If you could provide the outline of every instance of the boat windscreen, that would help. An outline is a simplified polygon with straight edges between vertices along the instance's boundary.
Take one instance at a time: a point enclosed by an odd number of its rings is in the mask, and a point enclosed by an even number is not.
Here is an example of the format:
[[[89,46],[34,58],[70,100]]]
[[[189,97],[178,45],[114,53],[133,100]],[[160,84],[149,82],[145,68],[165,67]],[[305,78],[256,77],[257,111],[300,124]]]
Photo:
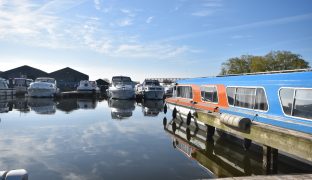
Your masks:
[[[129,77],[117,76],[119,77],[113,77],[112,80],[113,83],[131,83],[131,78]]]
[[[145,81],[145,85],[152,86],[160,86],[160,85],[159,81]]]
[[[35,82],[42,82],[55,83],[55,79],[49,78],[39,78],[35,80],[37,81]]]

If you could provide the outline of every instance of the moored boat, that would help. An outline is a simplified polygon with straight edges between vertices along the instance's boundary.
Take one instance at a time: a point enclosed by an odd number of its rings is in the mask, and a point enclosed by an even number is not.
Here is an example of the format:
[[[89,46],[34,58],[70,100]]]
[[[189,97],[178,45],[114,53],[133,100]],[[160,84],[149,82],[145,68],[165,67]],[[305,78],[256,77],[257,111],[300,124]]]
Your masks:
[[[77,88],[77,91],[81,93],[99,93],[100,91],[100,90],[97,85],[95,81],[82,80],[82,82],[81,80]]]
[[[312,73],[309,69],[303,72],[294,72],[263,74],[228,76],[219,77],[197,78],[178,81],[178,85],[174,89],[174,96],[165,100],[169,108],[189,119],[195,115],[197,111],[204,112],[212,116],[218,117],[222,123],[229,125],[233,125],[242,120],[248,120],[255,124],[260,123],[270,125],[287,130],[292,130],[312,134]]]
[[[135,92],[134,88],[133,83],[130,77],[124,76],[115,76],[112,78],[112,82],[108,90],[108,97],[115,99],[134,99],[135,97]]]
[[[16,94],[16,90],[12,88],[10,88],[8,86],[8,84],[6,80],[2,78],[0,78],[0,96],[15,96]]]
[[[43,77],[35,79],[35,82],[31,83],[27,90],[28,92],[28,96],[33,97],[52,97],[56,96],[59,91],[56,85],[56,80],[53,78]]]
[[[142,84],[138,85],[137,86],[136,90],[136,94],[143,97],[145,99],[163,99],[164,97],[164,89],[160,84],[158,80],[148,80],[146,79]]]

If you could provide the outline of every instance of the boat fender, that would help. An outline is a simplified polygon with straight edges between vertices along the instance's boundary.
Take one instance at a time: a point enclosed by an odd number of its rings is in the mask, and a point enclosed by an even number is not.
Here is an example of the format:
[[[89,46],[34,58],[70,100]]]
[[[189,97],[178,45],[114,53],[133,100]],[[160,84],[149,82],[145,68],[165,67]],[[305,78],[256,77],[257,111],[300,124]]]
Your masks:
[[[167,105],[165,103],[164,108],[164,114],[168,113],[167,112]]]
[[[174,108],[172,114],[173,119],[175,119],[177,114],[177,110],[178,109]]]
[[[186,136],[188,141],[192,140],[191,139],[191,133],[190,128],[187,127],[186,132]]]
[[[163,126],[166,126],[167,124],[167,118],[165,116],[163,119]]]
[[[187,116],[187,122],[186,120],[187,125],[190,125],[192,116],[191,112],[189,112]]]
[[[174,121],[172,124],[172,129],[174,135],[176,131],[176,123]]]
[[[229,114],[223,113],[222,113],[220,117],[220,121],[225,124],[228,125],[239,128],[239,129],[246,130],[250,127],[251,123],[251,120],[248,118],[243,117]]]

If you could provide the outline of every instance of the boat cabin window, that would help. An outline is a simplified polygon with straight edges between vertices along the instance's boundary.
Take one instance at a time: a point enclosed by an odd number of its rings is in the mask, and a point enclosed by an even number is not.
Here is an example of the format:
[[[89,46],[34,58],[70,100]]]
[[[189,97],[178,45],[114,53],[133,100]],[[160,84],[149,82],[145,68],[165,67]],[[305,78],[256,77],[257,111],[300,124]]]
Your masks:
[[[239,87],[228,87],[226,91],[227,91],[228,103],[232,106],[245,108],[259,110],[267,111],[268,109],[268,105],[265,93],[263,88],[259,88]]]
[[[192,87],[190,86],[177,86],[176,93],[176,97],[178,97],[192,99]]]
[[[218,103],[218,99],[217,88],[214,86],[201,86],[201,99],[204,101]]]
[[[286,115],[304,118],[311,119],[312,119],[312,89],[304,89],[286,88],[282,88],[279,93],[283,111]]]

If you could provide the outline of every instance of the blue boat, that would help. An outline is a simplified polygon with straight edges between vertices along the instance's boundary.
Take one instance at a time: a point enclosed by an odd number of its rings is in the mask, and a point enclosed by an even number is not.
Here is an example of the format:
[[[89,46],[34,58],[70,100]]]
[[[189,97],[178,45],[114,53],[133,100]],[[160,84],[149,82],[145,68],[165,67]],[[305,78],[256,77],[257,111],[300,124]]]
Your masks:
[[[223,85],[226,90],[226,96],[222,96],[218,94],[219,98],[226,97],[227,99],[228,107],[224,106],[220,106],[218,110],[221,113],[233,115],[248,118],[254,123],[261,123],[271,125],[278,128],[282,128],[285,130],[292,130],[310,134],[312,134],[312,70],[306,70],[301,72],[271,73],[229,76],[211,77],[195,78],[177,81],[178,86],[189,85],[194,86],[219,85],[217,86]],[[193,91],[193,97],[195,96]]]

